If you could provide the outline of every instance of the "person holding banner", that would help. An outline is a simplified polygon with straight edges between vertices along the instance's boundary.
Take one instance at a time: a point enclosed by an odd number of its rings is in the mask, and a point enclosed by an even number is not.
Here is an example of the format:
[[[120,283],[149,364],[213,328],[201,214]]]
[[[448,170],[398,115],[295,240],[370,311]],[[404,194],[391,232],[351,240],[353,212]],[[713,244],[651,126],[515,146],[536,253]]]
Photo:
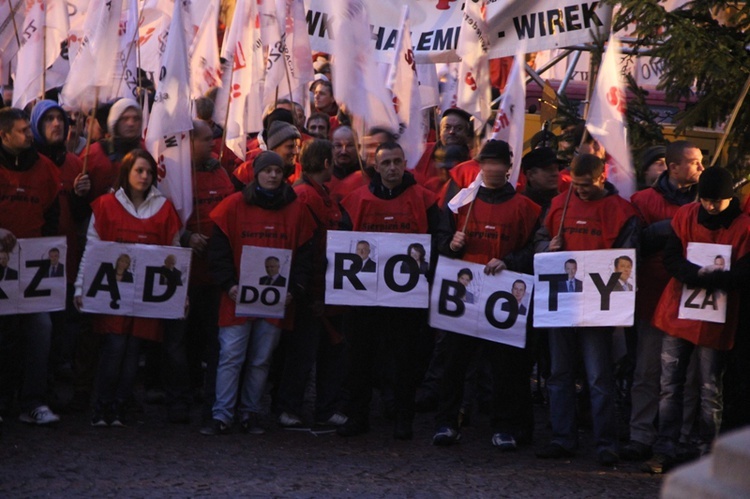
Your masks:
[[[658,437],[653,446],[654,456],[644,464],[643,470],[652,473],[664,473],[676,464],[677,448],[682,422],[684,389],[688,364],[695,350],[699,362],[700,392],[699,434],[701,455],[708,452],[720,429],[723,407],[723,386],[722,381],[727,351],[733,348],[740,315],[740,288],[747,288],[750,271],[750,217],[741,211],[739,200],[734,196],[732,175],[723,167],[711,167],[702,172],[698,184],[699,201],[681,207],[675,214],[671,224],[671,231],[664,252],[664,265],[672,276],[659,301],[653,320],[654,325],[666,333],[662,338],[661,375],[661,391],[659,405]],[[679,310],[684,307],[714,309],[705,302],[693,306],[683,302],[683,288],[686,284],[689,288],[727,291],[726,316],[725,322],[679,318]],[[711,243],[731,246],[731,270],[722,270],[711,264],[702,267],[688,260],[686,251],[689,243]]]
[[[617,451],[617,431],[615,415],[615,390],[611,355],[613,327],[579,327],[575,328],[554,328],[550,330],[551,374],[547,384],[550,400],[550,415],[553,434],[551,442],[535,454],[541,458],[560,458],[573,456],[578,444],[577,439],[575,400],[576,395],[574,374],[579,350],[582,354],[590,391],[592,417],[598,463],[607,466],[614,465],[619,459]],[[621,248],[637,248],[640,229],[639,220],[631,204],[619,196],[614,186],[606,181],[604,161],[593,154],[579,154],[571,163],[571,190],[554,198],[540,235],[556,234],[549,242],[548,251],[567,251]]]
[[[485,265],[484,273],[494,275],[506,269],[531,273],[533,255],[532,242],[539,223],[541,208],[527,197],[517,194],[513,186],[507,182],[507,175],[512,163],[510,147],[505,141],[491,140],[485,144],[476,158],[481,170],[483,182],[474,199],[459,207],[455,214],[448,205],[442,209],[437,241],[438,249],[443,255]],[[493,397],[491,423],[493,429],[492,444],[504,451],[517,449],[517,445],[530,444],[533,431],[533,409],[529,384],[532,360],[528,350],[447,331],[442,346],[447,356],[445,369],[440,386],[438,409],[435,419],[437,429],[432,444],[442,446],[454,444],[460,440],[459,413],[463,399],[464,380],[469,364],[477,350],[481,349],[488,353],[493,370]],[[520,301],[527,287],[521,280],[522,289],[514,284],[514,295]]]
[[[417,336],[424,327],[423,311],[418,309],[374,307],[351,307],[344,317],[344,330],[350,349],[350,369],[346,382],[349,398],[344,408],[349,420],[336,431],[341,436],[355,436],[369,431],[369,408],[373,386],[373,354],[377,349],[378,341],[382,341],[386,351],[392,353],[395,359],[395,414],[394,438],[406,440],[413,437],[414,402],[416,389],[415,369],[414,364]],[[342,227],[357,231],[432,234],[436,230],[439,214],[435,195],[417,184],[411,173],[406,172],[406,161],[401,146],[394,142],[385,142],[377,147],[374,156],[376,171],[368,185],[360,187],[345,197],[341,203],[344,210]]]
[[[216,398],[212,412],[212,426],[200,429],[202,434],[215,435],[227,433],[234,420],[237,406],[241,431],[257,434],[265,432],[260,423],[261,399],[264,393],[272,356],[281,336],[282,324],[281,320],[237,316],[235,305],[239,296],[240,266],[243,245],[294,250],[286,306],[299,302],[300,307],[305,306],[304,295],[310,272],[310,255],[315,224],[308,209],[297,200],[297,195],[285,180],[285,162],[278,153],[263,150],[253,161],[254,179],[243,191],[228,196],[210,214],[216,225],[209,241],[208,252],[210,269],[214,280],[222,289],[219,317],[219,360],[216,378]]]
[[[5,108],[0,111],[0,252],[10,253],[16,245],[16,238],[33,238],[57,234],[59,211],[58,196],[60,180],[58,168],[47,158],[38,154],[33,146],[31,125],[22,110],[11,108]],[[0,316],[0,417],[10,408],[14,393],[19,387],[13,385],[21,371],[23,381],[20,388],[19,399],[22,412],[19,419],[28,424],[45,425],[58,422],[59,418],[46,404],[48,385],[47,381],[51,342],[52,325],[49,313],[37,313]],[[8,279],[13,275],[6,263],[3,278]]]
[[[92,204],[92,214],[87,234],[87,244],[97,241],[113,241],[131,243],[178,246],[181,224],[174,206],[156,187],[157,179],[157,163],[146,150],[135,149],[123,156],[116,184],[116,191],[99,197]],[[131,398],[137,372],[141,347],[146,340],[161,341],[164,333],[163,320],[102,314],[94,317],[92,330],[103,335],[96,380],[94,409],[90,425],[98,427],[126,425],[125,403]],[[75,299],[76,306],[80,310],[83,304],[83,279],[86,263],[86,256],[84,252],[76,282]]]

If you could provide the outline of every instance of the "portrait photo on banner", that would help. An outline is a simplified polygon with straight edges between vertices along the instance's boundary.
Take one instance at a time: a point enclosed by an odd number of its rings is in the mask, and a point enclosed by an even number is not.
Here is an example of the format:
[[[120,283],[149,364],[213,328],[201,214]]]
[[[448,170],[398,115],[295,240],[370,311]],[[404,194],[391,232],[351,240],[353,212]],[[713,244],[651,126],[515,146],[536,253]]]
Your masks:
[[[337,231],[329,231],[327,240],[326,303],[333,305],[352,305],[419,308],[427,308],[428,304],[429,283],[427,279],[430,257],[430,235],[419,234],[384,233]]]
[[[725,323],[727,308],[727,292],[719,289],[709,291],[702,288],[693,287],[683,284],[680,305],[678,311],[678,318],[685,319],[699,320],[717,323]],[[731,245],[704,243],[688,242],[686,256],[689,261],[701,267],[714,267],[718,270],[729,270],[731,261],[732,249]]]
[[[436,328],[519,347],[525,347],[526,330],[534,281],[533,276],[505,270],[493,276],[484,273],[484,265],[449,258],[441,256],[436,267],[430,302],[430,325]]]
[[[636,281],[636,268],[635,249],[615,249],[609,250],[543,253],[535,255],[534,265],[535,269],[534,325],[540,327],[629,326],[633,324],[634,316]]]
[[[64,236],[55,237],[19,239],[11,252],[0,250],[0,315],[42,312],[64,310],[67,284],[65,263],[67,255],[67,244]]]
[[[240,275],[236,306],[236,316],[242,316],[272,318],[284,318],[288,287],[292,261],[292,250],[266,247],[244,246],[242,250],[240,265]]]

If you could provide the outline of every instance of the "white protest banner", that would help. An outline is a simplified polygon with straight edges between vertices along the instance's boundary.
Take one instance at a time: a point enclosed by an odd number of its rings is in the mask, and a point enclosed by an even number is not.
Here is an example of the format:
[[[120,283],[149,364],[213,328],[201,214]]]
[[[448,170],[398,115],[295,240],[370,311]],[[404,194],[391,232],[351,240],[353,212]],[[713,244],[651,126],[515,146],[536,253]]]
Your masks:
[[[237,296],[236,310],[235,315],[240,316],[271,318],[284,318],[286,299],[289,283],[292,255],[292,250],[287,249],[249,246],[243,246],[240,264],[239,288]]]
[[[709,293],[706,289],[694,287],[683,284],[682,294],[678,311],[678,318],[720,323],[726,323],[727,295],[724,290],[713,290]],[[689,242],[686,255],[689,261],[702,267],[712,265],[717,267],[717,269],[730,270],[732,249],[731,245]]]
[[[65,266],[67,247],[64,236],[42,238],[20,239],[11,253],[0,251],[0,315],[57,311],[65,309],[67,284]]]
[[[429,299],[429,286],[426,276],[430,259],[430,248],[431,236],[424,234],[382,233],[366,232],[328,231],[327,256],[329,264],[326,273],[326,304],[414,308],[427,308]]]
[[[96,242],[87,244],[83,277],[83,312],[153,318],[176,319],[184,318],[191,256],[191,249],[168,246],[129,244],[110,242]]]
[[[609,32],[611,8],[603,5],[597,0],[537,0],[533,2],[523,2],[512,0],[498,0],[487,3],[486,12],[490,46],[489,57],[494,58],[514,55],[516,46],[521,40],[526,39],[528,52],[559,48],[589,42],[597,31],[602,33]],[[395,49],[399,26],[397,26],[402,6],[409,5],[412,30],[411,34],[416,62],[420,64],[431,62],[458,62],[455,52],[458,41],[465,2],[452,0],[364,0],[364,4],[368,11],[375,57],[381,62],[388,62],[391,57],[387,54]],[[341,0],[305,0],[306,16],[312,51],[334,53],[334,34],[331,28],[334,8]]]
[[[533,276],[513,272],[506,270],[493,276],[484,274],[484,265],[452,259],[441,256],[437,265],[430,301],[430,326],[441,329],[509,345],[521,348],[525,347],[527,318],[534,282]]]
[[[580,251],[545,253],[535,255],[534,264],[535,272],[534,327],[580,327],[603,326],[632,326],[634,321],[635,294],[636,286],[635,249],[614,249],[612,250]]]

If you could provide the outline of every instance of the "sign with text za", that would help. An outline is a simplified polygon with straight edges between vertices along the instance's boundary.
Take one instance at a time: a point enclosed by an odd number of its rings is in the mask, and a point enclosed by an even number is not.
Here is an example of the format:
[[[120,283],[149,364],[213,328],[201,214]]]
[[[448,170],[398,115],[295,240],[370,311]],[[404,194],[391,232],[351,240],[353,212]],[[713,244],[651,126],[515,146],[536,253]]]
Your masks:
[[[430,303],[430,326],[441,329],[480,338],[521,348],[525,347],[526,333],[526,326],[534,282],[533,276],[513,272],[506,270],[493,276],[484,274],[484,265],[452,259],[441,256],[437,265]]]
[[[726,323],[727,293],[722,290],[708,290],[683,284],[680,305],[678,311],[678,318],[685,319],[700,320],[717,323]],[[732,249],[731,245],[689,242],[687,246],[686,258],[691,262],[702,267],[713,266],[718,270],[730,270]]]
[[[87,244],[85,255],[85,265],[83,271],[83,311],[94,313],[152,318],[177,319],[184,317],[192,249],[179,247],[135,244],[128,244],[98,241]]]
[[[329,231],[327,241],[326,304],[414,308],[427,308],[429,299],[429,286],[426,275],[429,269],[431,236],[426,234],[381,233],[370,232]]]
[[[635,249],[614,249],[608,250],[560,252],[536,254],[534,262],[535,270],[534,320],[535,327],[556,327],[633,326],[634,316],[636,281]]]
[[[65,237],[18,239],[12,252],[0,251],[0,315],[19,314],[65,310],[66,289],[67,283],[65,266],[67,249]]]
[[[248,246],[243,246],[241,257],[239,284],[236,306],[236,316],[243,316],[269,318],[284,318],[286,300],[289,282],[292,257],[292,250],[275,248]]]

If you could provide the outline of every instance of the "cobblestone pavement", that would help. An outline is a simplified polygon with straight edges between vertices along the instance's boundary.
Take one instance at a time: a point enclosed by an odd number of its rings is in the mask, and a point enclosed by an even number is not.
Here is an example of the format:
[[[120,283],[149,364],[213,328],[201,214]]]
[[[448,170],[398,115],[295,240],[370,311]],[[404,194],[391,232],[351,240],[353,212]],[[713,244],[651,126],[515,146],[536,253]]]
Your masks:
[[[522,498],[657,497],[662,478],[638,472],[638,464],[626,463],[607,469],[595,463],[590,433],[581,434],[582,447],[576,458],[554,461],[535,459],[534,448],[545,443],[549,434],[543,408],[538,407],[536,445],[513,453],[501,453],[491,446],[487,417],[477,417],[474,426],[465,429],[461,443],[445,449],[431,446],[432,414],[418,414],[413,442],[393,441],[391,424],[374,413],[369,434],[352,438],[281,429],[269,421],[266,435],[235,434],[209,437],[198,434],[199,412],[193,410],[191,425],[167,425],[164,406],[147,406],[136,423],[127,428],[91,428],[86,414],[65,415],[63,421],[55,428],[34,428],[6,418],[0,443],[0,497],[122,496],[127,497],[179,496],[294,497],[505,497]]]

